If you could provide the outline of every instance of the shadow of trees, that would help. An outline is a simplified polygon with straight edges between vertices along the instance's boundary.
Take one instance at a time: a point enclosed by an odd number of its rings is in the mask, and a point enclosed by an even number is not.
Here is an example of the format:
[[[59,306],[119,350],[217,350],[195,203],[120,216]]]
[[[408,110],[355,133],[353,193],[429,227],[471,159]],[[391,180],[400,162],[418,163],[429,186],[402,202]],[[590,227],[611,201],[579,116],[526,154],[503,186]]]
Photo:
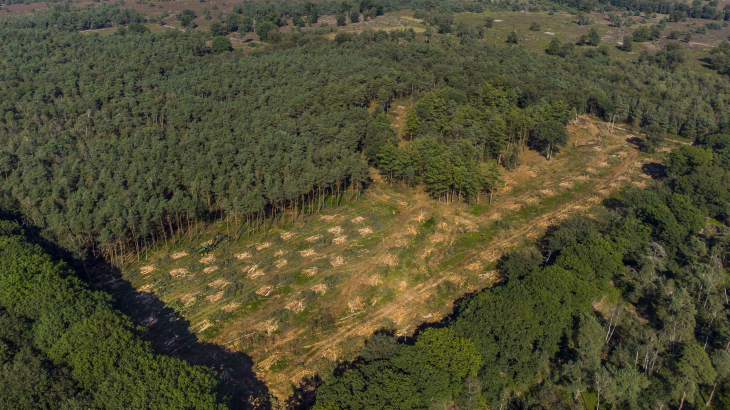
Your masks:
[[[253,369],[253,359],[245,353],[233,351],[217,344],[201,341],[190,329],[190,323],[153,294],[139,291],[132,287],[131,283],[123,279],[120,270],[112,266],[100,258],[81,258],[56,244],[43,238],[39,229],[17,215],[2,215],[7,219],[13,219],[21,225],[28,236],[48,253],[54,257],[65,262],[76,271],[79,278],[87,283],[92,289],[105,292],[113,297],[112,303],[114,307],[129,317],[141,329],[139,336],[144,340],[149,342],[156,353],[181,359],[192,365],[204,366],[215,371],[219,379],[217,393],[220,400],[228,405],[230,409],[247,409],[266,410],[271,409],[270,393],[264,382],[258,379]]]

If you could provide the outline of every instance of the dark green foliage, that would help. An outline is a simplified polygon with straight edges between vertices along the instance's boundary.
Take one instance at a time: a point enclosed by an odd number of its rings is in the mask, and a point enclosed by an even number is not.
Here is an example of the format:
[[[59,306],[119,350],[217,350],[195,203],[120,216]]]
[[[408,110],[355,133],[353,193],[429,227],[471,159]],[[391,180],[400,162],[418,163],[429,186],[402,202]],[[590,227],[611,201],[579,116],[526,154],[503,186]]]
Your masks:
[[[260,40],[265,42],[269,41],[272,32],[278,32],[278,28],[275,24],[270,21],[264,21],[257,24],[255,30],[258,35]]]
[[[139,339],[130,321],[110,307],[107,296],[87,289],[64,264],[55,262],[36,245],[26,240],[15,224],[0,220],[0,370],[0,400],[11,408],[61,408],[67,404],[80,408],[126,409],[130,408],[191,409],[220,409],[212,390],[216,384],[214,377],[207,369],[190,366],[178,359],[154,355],[149,345]]]
[[[236,32],[238,31],[241,20],[240,16],[235,13],[231,13],[226,16],[225,24],[226,22],[226,30],[229,32]]]
[[[544,154],[549,161],[553,154],[559,152],[560,148],[565,146],[569,138],[567,131],[564,125],[557,121],[540,122],[534,129],[532,140],[533,146]]]
[[[219,21],[214,21],[210,24],[209,28],[211,35],[216,36],[214,37],[223,36],[227,34],[227,32],[226,27]]]
[[[392,336],[376,334],[367,344],[362,356],[366,362],[356,369],[345,373],[342,377],[329,377],[318,391],[316,409],[326,409],[330,408],[353,409],[388,408],[397,409],[427,409],[430,403],[462,396],[464,379],[476,376],[481,359],[470,340],[458,337],[449,329],[429,329],[422,333],[414,346],[399,345]]]
[[[559,55],[562,44],[558,39],[557,37],[553,37],[550,42],[548,48],[546,49],[546,53],[550,55]]]
[[[213,54],[219,54],[226,51],[230,51],[233,49],[230,41],[227,37],[223,36],[219,36],[214,39],[212,43],[211,50]]]
[[[652,124],[643,128],[642,131],[645,135],[643,143],[641,147],[643,151],[648,152],[655,152],[664,144],[665,138],[666,133],[664,128],[657,124]]]
[[[629,35],[630,36],[626,36],[623,38],[623,42],[621,48],[623,51],[630,52],[633,50],[633,37]]]
[[[517,33],[514,31],[513,31],[509,33],[507,39],[506,38],[506,43],[511,44],[518,44],[519,40]]]
[[[143,34],[150,33],[150,29],[140,23],[130,23],[127,29],[128,33],[133,34]]]

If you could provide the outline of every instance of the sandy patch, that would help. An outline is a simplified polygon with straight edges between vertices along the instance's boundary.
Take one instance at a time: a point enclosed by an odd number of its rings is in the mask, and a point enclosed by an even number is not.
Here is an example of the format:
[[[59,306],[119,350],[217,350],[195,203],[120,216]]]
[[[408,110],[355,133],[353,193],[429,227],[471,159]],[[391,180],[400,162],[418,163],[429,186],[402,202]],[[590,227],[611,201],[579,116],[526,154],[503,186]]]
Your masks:
[[[207,320],[205,320],[199,324],[194,328],[196,332],[202,332],[208,328],[212,326],[212,324]]]
[[[144,266],[140,268],[140,270],[141,274],[146,275],[153,271],[154,270],[154,266]]]
[[[322,236],[320,235],[315,235],[307,238],[306,239],[309,243],[313,243],[322,238]]]
[[[224,279],[220,278],[222,279],[218,279],[208,284],[208,286],[215,288],[220,288],[224,286],[229,284],[229,282],[226,282]]]
[[[362,217],[363,216],[359,216],[355,218],[350,221],[354,224],[359,224],[365,221],[366,218]]]
[[[326,284],[319,284],[311,288],[311,290],[321,295],[325,294],[328,287]]]
[[[244,253],[239,253],[234,256],[239,260],[242,260],[247,259],[252,257],[252,254],[249,252],[242,252]]]
[[[313,267],[303,270],[304,275],[309,277],[313,276],[318,272],[318,268],[316,267]]]
[[[297,301],[293,301],[289,303],[285,306],[285,309],[292,311],[296,313],[299,313],[303,311],[305,307],[302,299]]]
[[[429,238],[432,243],[439,243],[444,241],[444,238],[442,234],[438,233],[436,233]]]
[[[332,259],[330,263],[331,263],[333,267],[337,267],[343,265],[344,263],[344,258],[341,256],[337,256],[336,258]]]
[[[255,293],[261,296],[267,296],[272,292],[273,288],[272,286],[266,285],[257,290]]]
[[[303,257],[307,258],[308,257],[313,257],[318,255],[314,249],[305,249],[307,250],[300,251],[300,255]]]
[[[483,258],[489,262],[494,262],[498,260],[501,256],[501,252],[498,250],[489,250],[484,254]]]
[[[277,319],[270,319],[266,321],[259,323],[255,328],[259,331],[264,331],[270,334],[278,328],[278,324],[276,320]]]
[[[211,302],[216,302],[222,298],[224,293],[225,292],[221,291],[213,295],[206,297],[206,301],[207,300]]]
[[[481,264],[478,262],[474,262],[466,266],[466,269],[472,271],[476,271],[480,269],[481,269]]]
[[[240,303],[234,303],[231,303],[221,308],[221,310],[225,311],[225,312],[229,313],[236,309],[239,305],[240,307]]]
[[[186,269],[179,268],[181,269],[174,269],[169,272],[170,276],[174,277],[175,278],[181,278],[187,276],[188,272]]]
[[[187,294],[182,297],[181,296],[181,301],[186,305],[184,306],[188,306],[195,302],[196,298],[199,293],[200,292],[197,292],[193,293]]]
[[[186,252],[178,252],[180,253],[176,253],[170,256],[171,259],[175,260],[183,257],[188,255],[188,253]]]
[[[371,227],[368,227],[360,229],[358,231],[361,236],[364,236],[373,233],[373,231]]]
[[[329,228],[328,231],[331,235],[332,234],[336,236],[340,236],[342,234],[343,230],[341,227],[342,226],[334,226],[336,227]]]
[[[219,269],[219,267],[215,265],[207,267],[202,271],[207,274],[210,273],[211,273]]]
[[[274,256],[276,257],[280,257],[280,256],[284,255],[285,252],[282,250],[277,250],[279,251],[275,252]]]
[[[340,245],[345,243],[347,239],[347,236],[341,236],[334,238],[333,241],[334,244]]]
[[[280,235],[280,236],[283,240],[287,240],[291,238],[296,234],[292,232],[285,232]]]
[[[388,254],[386,256],[380,259],[380,262],[389,266],[392,267],[396,266],[398,263],[397,259],[394,255]]]
[[[210,264],[214,262],[215,262],[216,259],[214,255],[210,255],[200,259],[200,262],[204,264]]]
[[[287,265],[288,261],[286,259],[282,259],[275,262],[274,263],[274,264],[278,270],[279,269],[284,266]]]
[[[365,307],[360,298],[359,297],[355,299],[349,302],[348,301],[348,306],[350,313],[353,313],[358,310],[362,310]]]
[[[380,276],[379,275],[375,275],[372,277],[364,279],[361,283],[367,285],[371,286],[375,286],[381,284],[382,284],[382,280]]]
[[[265,249],[271,246],[272,244],[268,242],[260,244],[255,247],[257,251],[264,249]]]
[[[324,221],[328,222],[332,220],[338,216],[340,215],[323,215],[325,216],[320,216],[320,220],[324,220]]]

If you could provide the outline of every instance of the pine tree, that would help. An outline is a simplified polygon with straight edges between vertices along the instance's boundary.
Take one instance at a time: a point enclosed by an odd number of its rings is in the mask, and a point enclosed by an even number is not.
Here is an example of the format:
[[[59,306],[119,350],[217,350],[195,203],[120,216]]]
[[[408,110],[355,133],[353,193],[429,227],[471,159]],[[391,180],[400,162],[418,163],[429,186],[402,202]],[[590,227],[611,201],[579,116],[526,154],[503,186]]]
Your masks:
[[[414,106],[407,110],[407,118],[406,123],[404,129],[404,134],[408,140],[413,140],[420,130],[420,120]]]
[[[382,175],[390,182],[391,182],[393,178],[393,174],[395,170],[397,161],[398,153],[398,148],[394,146],[392,142],[388,141],[380,150],[381,151],[377,154],[378,160],[378,167]]]

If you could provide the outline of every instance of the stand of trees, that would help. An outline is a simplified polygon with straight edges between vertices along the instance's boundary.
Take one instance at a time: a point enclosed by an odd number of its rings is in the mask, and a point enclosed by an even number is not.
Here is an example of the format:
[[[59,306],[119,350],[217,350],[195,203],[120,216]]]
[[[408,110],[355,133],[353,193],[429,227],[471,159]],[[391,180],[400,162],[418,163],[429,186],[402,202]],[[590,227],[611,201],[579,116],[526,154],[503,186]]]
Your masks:
[[[401,344],[386,333],[371,337],[353,370],[328,378],[318,392],[316,409],[427,408],[457,404],[458,408],[516,408],[559,409],[590,408],[726,408],[730,400],[730,320],[727,311],[728,257],[730,250],[729,208],[730,198],[729,134],[715,134],[698,139],[698,146],[686,146],[674,151],[668,160],[665,177],[644,189],[630,188],[589,216],[579,216],[566,220],[529,250],[510,254],[499,263],[503,283],[466,299],[446,328],[429,329],[416,336],[414,344]],[[430,350],[435,338],[443,342]],[[450,346],[459,346],[457,354]]]
[[[493,192],[498,173],[492,162],[507,167],[517,166],[521,151],[530,146],[550,157],[565,141],[564,124],[576,112],[695,137],[712,133],[727,125],[729,86],[721,77],[684,72],[674,48],[643,56],[639,64],[612,59],[596,50],[568,50],[558,56],[541,56],[521,50],[475,42],[468,34],[456,41],[450,36],[435,35],[429,42],[409,30],[383,31],[364,30],[355,35],[340,33],[332,42],[307,29],[278,33],[276,45],[245,55],[229,52],[227,44],[216,44],[216,55],[205,45],[206,34],[171,30],[161,35],[132,29],[123,36],[80,35],[77,30],[129,23],[142,19],[136,12],[104,4],[0,20],[0,59],[0,199],[4,209],[43,229],[43,234],[81,256],[88,249],[118,265],[130,254],[139,258],[151,243],[195,239],[200,221],[225,218],[236,237],[276,223],[283,223],[357,197],[369,180],[368,164],[378,166],[387,179],[410,185],[424,183],[436,198],[471,201]],[[410,97],[413,101],[403,135],[412,143],[399,147],[388,115],[395,100]],[[240,7],[278,7],[285,3],[250,2]]]
[[[111,307],[109,295],[89,290],[64,263],[55,261],[38,246],[25,237],[20,227],[13,222],[0,219],[0,402],[5,409],[120,409],[140,408],[173,409],[225,409],[214,392],[217,382],[213,373],[206,368],[191,366],[181,360],[154,354],[151,347],[137,336],[139,331],[129,319]]]

